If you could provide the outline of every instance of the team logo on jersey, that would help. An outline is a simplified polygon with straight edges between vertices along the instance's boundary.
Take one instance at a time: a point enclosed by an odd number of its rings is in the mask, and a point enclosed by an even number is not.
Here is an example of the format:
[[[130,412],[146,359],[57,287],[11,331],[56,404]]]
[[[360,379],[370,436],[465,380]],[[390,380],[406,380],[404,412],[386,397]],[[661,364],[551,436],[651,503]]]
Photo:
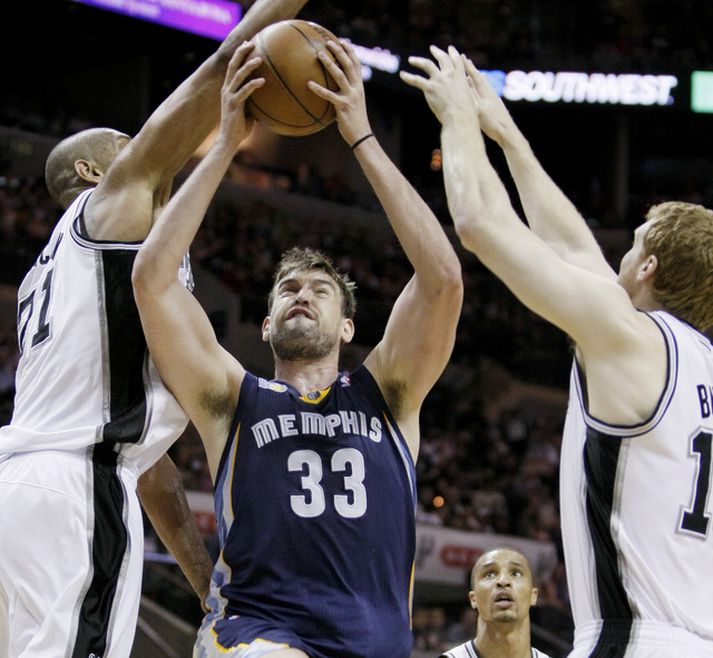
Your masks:
[[[267,380],[263,378],[258,378],[258,386],[261,388],[273,391],[273,392],[282,393],[286,392],[288,389],[286,385],[273,381]]]
[[[333,438],[341,436],[364,437],[375,443],[381,443],[383,431],[382,422],[375,416],[368,416],[365,412],[350,410],[343,410],[336,413],[324,414],[313,412],[302,412],[298,414],[281,414],[274,418],[270,417],[264,418],[250,427],[258,449],[276,440],[291,437],[306,436],[319,436],[327,438]]]
[[[339,381],[342,387],[347,387],[351,385],[351,378],[349,374],[348,373],[344,373],[339,379]]]

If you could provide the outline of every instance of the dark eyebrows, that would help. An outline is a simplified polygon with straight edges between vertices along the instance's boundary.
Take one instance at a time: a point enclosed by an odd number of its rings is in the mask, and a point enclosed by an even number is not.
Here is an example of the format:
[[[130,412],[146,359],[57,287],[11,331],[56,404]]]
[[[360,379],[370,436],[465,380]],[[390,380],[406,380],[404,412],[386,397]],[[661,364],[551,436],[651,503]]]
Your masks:
[[[336,282],[330,277],[324,278],[312,279],[312,286],[326,285],[334,290],[338,290],[339,288]]]
[[[526,573],[528,570],[524,562],[517,560],[508,560],[507,566],[510,568],[516,568]],[[497,560],[489,560],[478,567],[478,572],[479,574],[487,570],[492,568],[497,565]]]
[[[280,291],[283,290],[290,285],[296,282],[296,278],[292,277],[288,277],[279,281],[276,287],[276,291]]]
[[[310,280],[309,284],[313,287],[325,285],[331,288],[335,291],[339,291],[339,287],[335,280],[327,275],[323,278],[315,278]],[[296,283],[296,284],[301,285],[298,276],[289,276],[280,280],[277,285],[277,290],[282,290],[285,286]]]
[[[486,570],[491,568],[496,565],[496,561],[494,560],[489,560],[489,561],[482,563],[478,569],[478,573],[481,573]]]

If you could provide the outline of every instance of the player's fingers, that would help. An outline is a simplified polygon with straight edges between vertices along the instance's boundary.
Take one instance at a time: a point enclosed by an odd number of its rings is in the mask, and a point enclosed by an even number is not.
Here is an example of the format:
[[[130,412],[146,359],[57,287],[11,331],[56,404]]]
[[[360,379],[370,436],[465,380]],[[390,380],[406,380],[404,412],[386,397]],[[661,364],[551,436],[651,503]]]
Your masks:
[[[232,79],[235,73],[242,65],[246,60],[249,55],[254,49],[254,43],[247,41],[241,44],[235,51],[231,57],[226,72],[226,79]]]
[[[451,68],[453,65],[450,55],[446,52],[434,45],[429,46],[429,50],[441,69],[442,70]]]
[[[422,91],[426,92],[426,88],[429,81],[428,79],[422,76],[414,74],[404,71],[400,71],[399,76],[403,82]]]
[[[339,45],[341,49],[346,55],[349,59],[352,65],[353,69],[359,71],[361,68],[361,63],[353,46],[347,41],[343,39],[339,39]]]
[[[244,103],[255,90],[263,86],[266,82],[264,78],[255,78],[245,84],[238,87],[234,93],[234,100],[239,103]]]
[[[334,104],[335,104],[339,101],[339,97],[337,94],[314,81],[310,80],[307,84],[309,89],[314,93],[320,97]]]
[[[348,80],[344,70],[344,66],[337,63],[335,57],[339,58],[336,53],[331,57],[326,51],[321,51],[317,54],[320,61],[325,67],[330,75],[341,88],[347,84]],[[348,57],[346,60],[347,64],[349,63]]]
[[[487,82],[484,75],[477,69],[472,61],[468,57],[463,56],[466,73],[467,73],[469,77],[477,87],[481,85],[485,82]]]
[[[228,89],[233,93],[238,90],[255,70],[259,67],[262,62],[262,60],[258,55],[244,62],[233,74],[229,80]]]
[[[408,59],[409,64],[415,68],[422,70],[425,73],[430,76],[433,76],[438,70],[438,68],[434,62],[430,59],[416,56],[410,56]]]
[[[465,73],[465,68],[462,56],[459,52],[453,45],[448,47],[448,55],[454,68],[464,73]]]
[[[483,97],[493,97],[497,96],[496,92],[491,83],[485,75],[477,69],[471,61],[467,59],[466,64],[466,71],[478,96]]]

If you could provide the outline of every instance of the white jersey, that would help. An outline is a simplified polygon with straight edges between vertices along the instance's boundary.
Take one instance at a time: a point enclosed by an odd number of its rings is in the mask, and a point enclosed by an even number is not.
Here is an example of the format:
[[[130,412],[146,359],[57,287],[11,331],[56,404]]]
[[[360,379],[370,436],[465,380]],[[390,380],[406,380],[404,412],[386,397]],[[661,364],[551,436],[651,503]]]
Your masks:
[[[102,442],[115,445],[115,450],[142,472],[155,462],[186,428],[187,418],[176,401],[163,385],[148,355],[131,285],[131,269],[140,244],[93,241],[80,235],[81,213],[92,191],[86,191],[77,197],[60,219],[43,251],[19,287],[17,325],[21,355],[16,376],[16,394],[11,424],[0,429],[0,456],[16,452],[50,450],[76,450]],[[190,270],[186,268],[182,275],[190,280]]]
[[[691,646],[703,644],[710,649],[702,654],[713,656],[713,517],[712,476],[713,410],[713,351],[709,339],[664,311],[649,314],[662,331],[667,349],[668,369],[665,387],[650,420],[635,426],[613,426],[597,420],[587,412],[585,384],[575,363],[572,370],[569,406],[564,431],[560,473],[562,532],[570,595],[576,630],[591,643],[592,655],[623,656],[636,655],[636,646],[647,642],[654,646],[667,628],[691,638]],[[683,649],[666,655],[695,655]],[[591,655],[583,647],[578,655]]]
[[[476,647],[474,640],[469,640],[469,641],[453,648],[442,654],[438,658],[482,658]],[[548,655],[534,648],[531,648],[531,658],[550,658]]]

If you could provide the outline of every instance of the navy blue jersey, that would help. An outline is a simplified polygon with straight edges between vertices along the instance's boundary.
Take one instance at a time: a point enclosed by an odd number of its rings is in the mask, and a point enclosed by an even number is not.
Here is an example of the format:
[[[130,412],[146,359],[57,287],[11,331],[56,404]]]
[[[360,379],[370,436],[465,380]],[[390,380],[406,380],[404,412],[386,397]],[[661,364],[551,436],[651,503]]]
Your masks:
[[[216,626],[229,647],[258,637],[286,638],[314,658],[408,658],[411,649],[410,608],[415,540],[415,469],[409,450],[373,377],[363,365],[352,373],[343,373],[329,388],[304,397],[289,384],[245,374],[230,436],[220,463],[216,485],[216,507],[222,551],[215,569],[213,607],[223,618]],[[269,626],[277,633],[264,633]]]

